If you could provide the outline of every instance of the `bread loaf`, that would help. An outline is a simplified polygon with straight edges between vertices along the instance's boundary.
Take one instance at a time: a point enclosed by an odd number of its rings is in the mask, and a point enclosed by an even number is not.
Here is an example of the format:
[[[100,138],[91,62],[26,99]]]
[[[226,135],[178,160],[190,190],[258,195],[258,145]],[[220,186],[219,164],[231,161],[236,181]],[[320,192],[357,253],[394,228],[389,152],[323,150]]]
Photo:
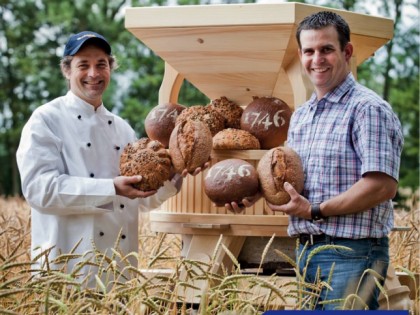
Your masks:
[[[140,183],[133,185],[140,190],[145,191],[155,190],[162,186],[165,181],[169,179],[171,164],[171,159],[169,154],[162,144],[158,141],[147,138],[142,138],[125,146],[120,158],[120,175],[127,176],[141,175],[142,179]]]
[[[287,138],[287,133],[292,112],[288,105],[280,99],[273,97],[253,97],[253,101],[245,108],[241,118],[241,129],[249,131],[252,134],[259,139],[262,149],[270,149],[282,145]]]
[[[153,140],[157,140],[163,144],[168,149],[170,135],[175,126],[176,119],[181,112],[187,108],[182,105],[174,103],[166,103],[157,106],[152,109],[148,114],[145,119],[145,130],[149,138]]]
[[[172,163],[176,172],[180,173],[185,169],[187,169],[189,173],[193,173],[196,168],[200,167],[209,160],[210,155],[212,148],[212,136],[208,127],[202,121],[189,120],[191,121],[184,121],[177,124],[171,134],[169,144],[169,151],[172,159]]]
[[[224,128],[231,128],[240,129],[240,123],[243,110],[238,104],[230,100],[224,96],[220,97],[220,98],[212,100],[208,106],[209,108],[218,112],[225,118],[225,123]]]
[[[278,205],[286,204],[290,199],[290,195],[283,189],[284,182],[289,182],[295,189],[298,193],[302,193],[304,182],[304,175],[300,157],[293,149],[286,147],[276,147],[266,152],[260,160],[257,167],[261,192],[267,201],[273,204]]]
[[[226,203],[235,202],[242,205],[242,198],[253,196],[258,192],[258,176],[254,167],[249,163],[240,159],[227,159],[216,163],[209,169],[204,180],[205,192],[209,199],[218,206],[224,206]]]
[[[213,149],[226,150],[256,150],[260,149],[260,144],[258,139],[253,135],[247,131],[239,129],[227,128],[217,133],[213,138]]]
[[[176,120],[176,124],[181,123],[187,121],[199,121],[204,123],[208,127],[210,131],[212,136],[213,136],[218,132],[224,129],[225,119],[221,114],[216,111],[211,109],[207,106],[195,105],[188,108],[181,113]]]

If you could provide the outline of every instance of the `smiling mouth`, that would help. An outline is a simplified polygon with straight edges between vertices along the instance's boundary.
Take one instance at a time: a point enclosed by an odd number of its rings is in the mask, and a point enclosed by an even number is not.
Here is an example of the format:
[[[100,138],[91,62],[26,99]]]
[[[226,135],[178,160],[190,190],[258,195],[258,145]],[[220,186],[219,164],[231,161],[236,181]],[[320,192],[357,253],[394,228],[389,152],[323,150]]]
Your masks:
[[[329,70],[327,69],[329,68],[312,68],[312,71],[318,73],[323,73]]]

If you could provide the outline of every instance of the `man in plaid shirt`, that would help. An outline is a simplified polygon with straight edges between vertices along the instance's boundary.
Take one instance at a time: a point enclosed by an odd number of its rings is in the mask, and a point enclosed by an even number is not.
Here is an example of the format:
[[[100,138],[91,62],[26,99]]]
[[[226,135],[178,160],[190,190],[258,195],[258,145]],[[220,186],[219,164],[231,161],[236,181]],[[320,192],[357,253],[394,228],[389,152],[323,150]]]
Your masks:
[[[306,265],[306,281],[314,282],[317,278],[327,282],[332,268],[333,272],[330,284],[332,290],[323,287],[316,309],[361,308],[377,309],[379,290],[370,274],[362,276],[366,269],[373,269],[385,279],[389,262],[388,234],[393,226],[393,207],[391,199],[396,195],[403,138],[400,122],[389,104],[380,98],[377,94],[356,82],[348,66],[353,52],[348,24],[337,14],[323,11],[307,17],[299,24],[296,36],[299,46],[299,54],[303,68],[314,85],[314,92],[310,99],[294,112],[289,128],[287,145],[296,151],[301,158],[305,177],[303,195],[298,194],[290,184],[285,183],[284,188],[291,196],[291,202],[281,206],[269,205],[274,211],[281,211],[290,214],[289,235],[299,237],[300,241],[297,257],[304,253],[299,261],[301,272]],[[346,246],[352,250],[334,249],[324,250],[308,259],[309,255],[320,246],[328,244]],[[349,298],[344,305],[345,298],[355,292],[364,302]],[[340,299],[332,304],[326,301]],[[320,267],[320,276],[316,274]]]
[[[339,308],[354,309],[378,309],[379,289],[374,280],[373,272],[364,272],[370,269],[375,271],[380,283],[384,283],[389,263],[389,250],[388,235],[393,225],[393,209],[392,200],[397,192],[398,178],[403,139],[400,122],[389,104],[372,91],[357,83],[350,70],[350,59],[353,52],[348,25],[341,16],[324,10],[304,18],[298,27],[296,35],[301,63],[307,75],[314,85],[314,92],[310,99],[294,112],[289,127],[287,145],[298,153],[301,159],[305,176],[303,193],[299,194],[288,182],[283,185],[291,197],[290,203],[279,206],[268,204],[272,210],[287,213],[290,217],[288,232],[290,236],[298,237],[300,241],[297,256],[300,272],[306,276],[306,281],[328,283],[332,290],[324,286],[319,296],[310,301],[308,308],[330,310]],[[260,196],[242,200],[243,206],[250,207]],[[241,208],[233,202],[225,206],[229,211],[240,212]],[[318,249],[326,245],[344,246],[349,249],[341,247]]]

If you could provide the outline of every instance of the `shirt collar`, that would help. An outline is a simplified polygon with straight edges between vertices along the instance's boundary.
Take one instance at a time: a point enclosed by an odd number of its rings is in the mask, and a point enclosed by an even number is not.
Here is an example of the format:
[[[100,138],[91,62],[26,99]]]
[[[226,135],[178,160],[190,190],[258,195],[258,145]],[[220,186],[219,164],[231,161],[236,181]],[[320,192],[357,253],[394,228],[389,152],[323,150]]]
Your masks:
[[[82,99],[74,94],[70,89],[67,93],[66,97],[70,100],[69,105],[71,108],[81,114],[89,115],[100,114],[106,114],[107,112],[106,108],[104,107],[103,103],[95,109],[94,106],[86,102]]]
[[[340,103],[340,100],[346,95],[348,91],[354,87],[356,83],[356,81],[352,73],[350,72],[346,77],[344,81],[331,91],[326,94],[322,99],[318,101],[315,92],[312,93],[311,97],[308,101],[311,108],[315,106],[316,106],[319,101],[324,100],[324,102],[327,102],[332,104],[337,103],[335,104]]]

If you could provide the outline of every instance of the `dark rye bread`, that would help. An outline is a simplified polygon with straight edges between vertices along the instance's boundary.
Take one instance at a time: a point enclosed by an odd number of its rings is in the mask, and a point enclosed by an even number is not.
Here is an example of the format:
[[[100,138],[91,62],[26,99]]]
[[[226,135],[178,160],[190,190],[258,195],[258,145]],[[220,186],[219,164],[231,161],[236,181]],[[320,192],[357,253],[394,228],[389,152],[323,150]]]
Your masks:
[[[293,149],[286,147],[276,147],[265,153],[258,163],[257,169],[260,185],[260,190],[262,194],[269,203],[277,205],[285,204],[290,201],[290,195],[283,189],[284,182],[289,182],[299,194],[302,192],[304,183],[304,175],[300,157]]]
[[[171,159],[169,154],[162,144],[158,141],[147,138],[142,138],[125,146],[120,158],[120,175],[127,176],[141,175],[142,179],[140,183],[134,185],[137,189],[144,191],[156,190],[163,185],[165,181],[169,179],[171,164]]]
[[[208,127],[202,121],[189,120],[191,121],[184,121],[177,124],[171,134],[169,145],[169,150],[174,168],[177,173],[181,173],[185,169],[187,169],[189,173],[193,173],[196,168],[200,167],[209,160],[212,148],[212,136]]]
[[[145,130],[149,138],[153,140],[157,140],[163,144],[168,149],[170,135],[175,126],[176,119],[182,111],[186,109],[186,107],[182,105],[175,103],[165,103],[154,107],[148,114],[145,119]]]
[[[176,120],[176,124],[191,120],[203,122],[210,130],[212,137],[224,128],[225,120],[223,116],[219,113],[217,111],[213,110],[206,106],[195,105],[190,107],[189,107],[180,114]]]
[[[210,104],[207,105],[210,109],[215,110],[221,114],[225,119],[225,124],[224,128],[231,128],[240,129],[240,125],[241,117],[243,112],[243,108],[236,103],[230,100],[227,97],[223,96],[219,98],[212,100]]]
[[[213,138],[213,149],[224,150],[256,150],[260,149],[260,144],[258,139],[249,132],[244,130],[231,128],[227,128],[217,133]]]
[[[240,159],[226,159],[214,164],[208,171],[204,181],[205,188],[205,192],[209,199],[218,206],[223,206],[227,203],[234,202],[241,204],[243,198],[253,196],[257,193],[259,188],[258,183],[258,175],[254,167],[249,163]]]
[[[284,101],[275,97],[258,97],[254,96],[252,102],[248,104],[243,113],[241,119],[241,129],[248,131],[259,139],[262,149],[270,149],[282,145],[287,138],[287,134],[292,111]]]

